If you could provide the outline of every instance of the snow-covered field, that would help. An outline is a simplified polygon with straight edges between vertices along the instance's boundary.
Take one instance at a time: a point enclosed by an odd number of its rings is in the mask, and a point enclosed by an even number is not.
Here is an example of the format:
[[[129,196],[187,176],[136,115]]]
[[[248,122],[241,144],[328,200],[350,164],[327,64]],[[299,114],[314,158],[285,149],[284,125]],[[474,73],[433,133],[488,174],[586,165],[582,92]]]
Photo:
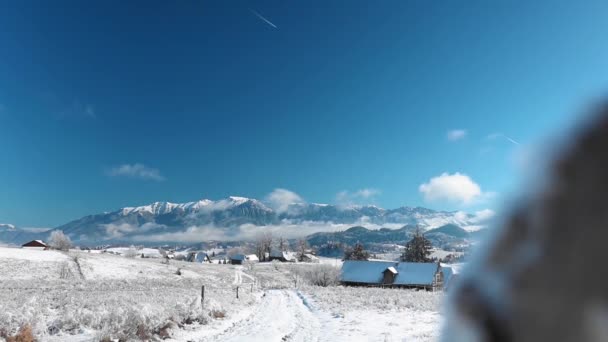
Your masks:
[[[322,287],[308,285],[301,277],[301,270],[314,271],[318,265],[267,263],[241,266],[188,263],[174,260],[165,265],[163,259],[129,258],[117,255],[80,252],[35,251],[16,248],[0,248],[0,336],[13,336],[23,326],[30,325],[40,341],[95,341],[112,339],[133,340],[214,341],[432,341],[438,336],[441,317],[439,313],[443,294],[402,290],[332,286]],[[201,306],[201,285],[205,285],[205,300]],[[236,287],[240,295],[236,299]]]

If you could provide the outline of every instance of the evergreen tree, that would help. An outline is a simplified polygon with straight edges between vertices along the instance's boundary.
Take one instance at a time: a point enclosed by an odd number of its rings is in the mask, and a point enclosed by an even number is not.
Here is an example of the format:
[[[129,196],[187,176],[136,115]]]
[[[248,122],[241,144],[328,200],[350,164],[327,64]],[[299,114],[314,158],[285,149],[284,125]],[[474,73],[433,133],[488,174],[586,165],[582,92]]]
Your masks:
[[[344,260],[368,260],[370,256],[370,254],[366,251],[361,243],[357,243],[352,249],[350,248],[346,250],[345,249]]]
[[[432,243],[428,240],[420,230],[421,229],[417,229],[415,233],[413,238],[406,244],[405,249],[400,259],[405,262],[430,262],[431,260],[430,256],[432,247]]]

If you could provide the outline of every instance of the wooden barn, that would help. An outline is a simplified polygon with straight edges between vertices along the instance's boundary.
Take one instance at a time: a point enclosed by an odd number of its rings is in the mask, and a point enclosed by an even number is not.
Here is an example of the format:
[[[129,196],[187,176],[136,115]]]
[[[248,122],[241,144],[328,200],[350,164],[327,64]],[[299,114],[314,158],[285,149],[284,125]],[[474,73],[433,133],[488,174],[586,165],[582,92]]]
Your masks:
[[[40,250],[44,250],[49,249],[49,246],[41,240],[32,240],[22,245],[22,248],[33,249]]]
[[[423,263],[401,262],[379,261],[360,261],[348,260],[343,263],[341,279],[342,284],[354,286],[374,286],[408,288],[414,288],[430,290],[434,290],[443,289],[443,271],[438,263]]]
[[[230,264],[236,265],[240,265],[244,263],[246,260],[246,256],[243,254],[237,254],[230,257]]]

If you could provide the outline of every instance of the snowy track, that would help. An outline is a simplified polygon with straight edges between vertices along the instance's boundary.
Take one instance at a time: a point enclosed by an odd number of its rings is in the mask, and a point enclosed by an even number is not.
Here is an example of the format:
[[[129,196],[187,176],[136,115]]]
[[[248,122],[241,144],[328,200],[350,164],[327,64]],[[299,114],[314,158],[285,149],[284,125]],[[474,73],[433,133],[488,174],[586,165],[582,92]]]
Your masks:
[[[283,341],[319,341],[320,323],[313,313],[305,306],[302,300],[294,291],[280,290],[271,290],[266,293],[261,302],[252,315],[243,320],[237,322],[230,328],[219,334],[202,339],[201,341],[258,341],[262,342]]]

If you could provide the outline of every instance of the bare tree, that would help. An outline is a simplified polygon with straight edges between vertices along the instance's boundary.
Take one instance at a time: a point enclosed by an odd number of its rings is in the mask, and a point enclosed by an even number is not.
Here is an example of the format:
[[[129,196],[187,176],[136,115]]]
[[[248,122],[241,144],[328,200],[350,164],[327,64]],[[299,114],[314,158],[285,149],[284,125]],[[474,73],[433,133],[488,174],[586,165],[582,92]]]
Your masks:
[[[298,261],[303,261],[305,255],[308,247],[307,241],[304,239],[300,239],[298,242],[298,253],[297,255]]]
[[[230,249],[226,252],[226,253],[228,257],[232,257],[238,254],[243,254],[243,248],[241,247],[234,247]]]
[[[287,242],[281,235],[278,239],[278,247],[280,251],[286,251],[286,246]]]
[[[72,243],[70,238],[61,231],[59,230],[55,230],[57,231],[52,231],[49,238],[49,243],[51,247],[58,250],[67,251],[72,247]]]
[[[266,261],[266,253],[270,253],[273,240],[271,232],[263,232],[256,237],[255,250],[256,254],[260,261]]]

